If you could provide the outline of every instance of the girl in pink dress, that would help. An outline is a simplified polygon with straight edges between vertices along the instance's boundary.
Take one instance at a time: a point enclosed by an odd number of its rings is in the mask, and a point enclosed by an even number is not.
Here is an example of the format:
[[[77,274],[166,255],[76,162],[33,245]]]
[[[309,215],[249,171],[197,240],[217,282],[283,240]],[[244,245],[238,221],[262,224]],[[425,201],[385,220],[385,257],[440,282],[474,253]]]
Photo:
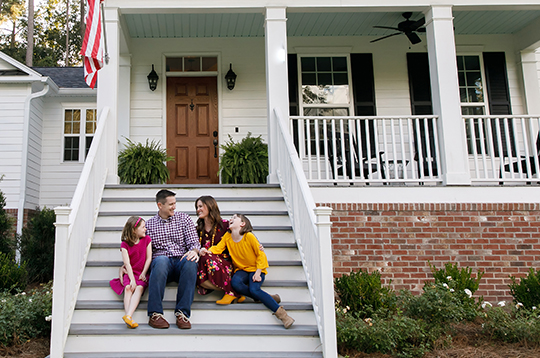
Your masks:
[[[137,323],[133,321],[132,316],[139,303],[144,291],[148,285],[147,274],[152,258],[152,252],[151,239],[146,234],[145,220],[139,217],[132,216],[127,221],[123,229],[121,239],[121,251],[124,265],[120,272],[120,277],[110,281],[111,288],[119,295],[124,291],[124,304],[125,314],[122,318],[129,328],[134,328],[139,327]],[[125,270],[128,274],[123,274]]]

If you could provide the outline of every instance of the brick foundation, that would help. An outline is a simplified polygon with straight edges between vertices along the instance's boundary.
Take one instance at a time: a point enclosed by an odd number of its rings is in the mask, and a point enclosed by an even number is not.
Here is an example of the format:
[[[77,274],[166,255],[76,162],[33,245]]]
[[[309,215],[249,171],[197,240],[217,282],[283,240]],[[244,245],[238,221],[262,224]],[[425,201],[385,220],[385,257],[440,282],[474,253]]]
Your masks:
[[[30,209],[24,209],[23,220],[23,227],[26,227],[30,215],[36,212],[36,210]],[[17,217],[18,213],[18,209],[5,209],[6,212],[14,218],[14,230],[16,229]]]
[[[510,275],[521,277],[526,275],[530,267],[540,268],[540,204],[355,204],[320,203],[316,205],[332,207],[332,235],[334,270],[335,277],[363,268],[380,271],[385,283],[390,283],[395,290],[406,289],[416,292],[421,291],[424,281],[432,279],[428,261],[440,268],[447,262],[457,262],[460,267],[470,266],[474,272],[485,271],[479,289],[475,295],[483,295],[486,301],[511,300],[508,286]]]

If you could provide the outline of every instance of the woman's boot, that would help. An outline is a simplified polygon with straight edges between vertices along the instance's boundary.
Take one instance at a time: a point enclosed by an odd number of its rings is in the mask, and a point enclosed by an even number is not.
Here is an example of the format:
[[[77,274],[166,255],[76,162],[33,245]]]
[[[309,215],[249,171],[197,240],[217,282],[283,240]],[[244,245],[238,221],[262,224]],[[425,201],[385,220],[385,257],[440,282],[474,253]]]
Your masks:
[[[282,306],[280,306],[276,312],[275,311],[274,315],[281,320],[285,328],[287,329],[296,321],[291,317],[290,317]]]

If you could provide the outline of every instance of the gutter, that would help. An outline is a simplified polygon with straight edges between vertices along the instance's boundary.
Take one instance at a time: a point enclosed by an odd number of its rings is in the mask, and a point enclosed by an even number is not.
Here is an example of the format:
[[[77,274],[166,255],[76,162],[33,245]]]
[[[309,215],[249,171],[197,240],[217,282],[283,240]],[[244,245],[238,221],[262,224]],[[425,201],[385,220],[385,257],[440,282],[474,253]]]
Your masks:
[[[23,134],[21,172],[21,177],[20,182],[21,186],[17,217],[17,234],[21,236],[23,227],[24,213],[24,209],[26,201],[28,160],[28,151],[30,120],[30,105],[32,100],[44,96],[49,92],[50,88],[55,86],[50,77],[42,77],[39,82],[44,83],[44,87],[40,92],[32,93],[25,99]],[[20,262],[20,253],[18,249],[16,251],[16,261]]]

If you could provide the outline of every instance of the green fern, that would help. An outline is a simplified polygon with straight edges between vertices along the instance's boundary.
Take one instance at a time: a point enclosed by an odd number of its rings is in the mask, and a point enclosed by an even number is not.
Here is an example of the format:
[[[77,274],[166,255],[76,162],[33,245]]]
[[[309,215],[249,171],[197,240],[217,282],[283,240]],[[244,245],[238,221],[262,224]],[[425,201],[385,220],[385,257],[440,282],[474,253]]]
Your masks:
[[[165,163],[175,158],[167,156],[166,150],[160,146],[160,142],[150,141],[147,139],[145,144],[133,142],[127,138],[128,143],[124,149],[119,153],[118,166],[118,174],[122,183],[129,184],[164,184],[169,178],[169,171]]]
[[[220,147],[225,150],[220,159],[220,171],[223,184],[251,184],[266,183],[266,179],[268,175],[268,146],[262,140],[261,136],[255,137],[251,137],[250,131],[247,136],[240,141],[235,143],[229,134],[229,141]]]

